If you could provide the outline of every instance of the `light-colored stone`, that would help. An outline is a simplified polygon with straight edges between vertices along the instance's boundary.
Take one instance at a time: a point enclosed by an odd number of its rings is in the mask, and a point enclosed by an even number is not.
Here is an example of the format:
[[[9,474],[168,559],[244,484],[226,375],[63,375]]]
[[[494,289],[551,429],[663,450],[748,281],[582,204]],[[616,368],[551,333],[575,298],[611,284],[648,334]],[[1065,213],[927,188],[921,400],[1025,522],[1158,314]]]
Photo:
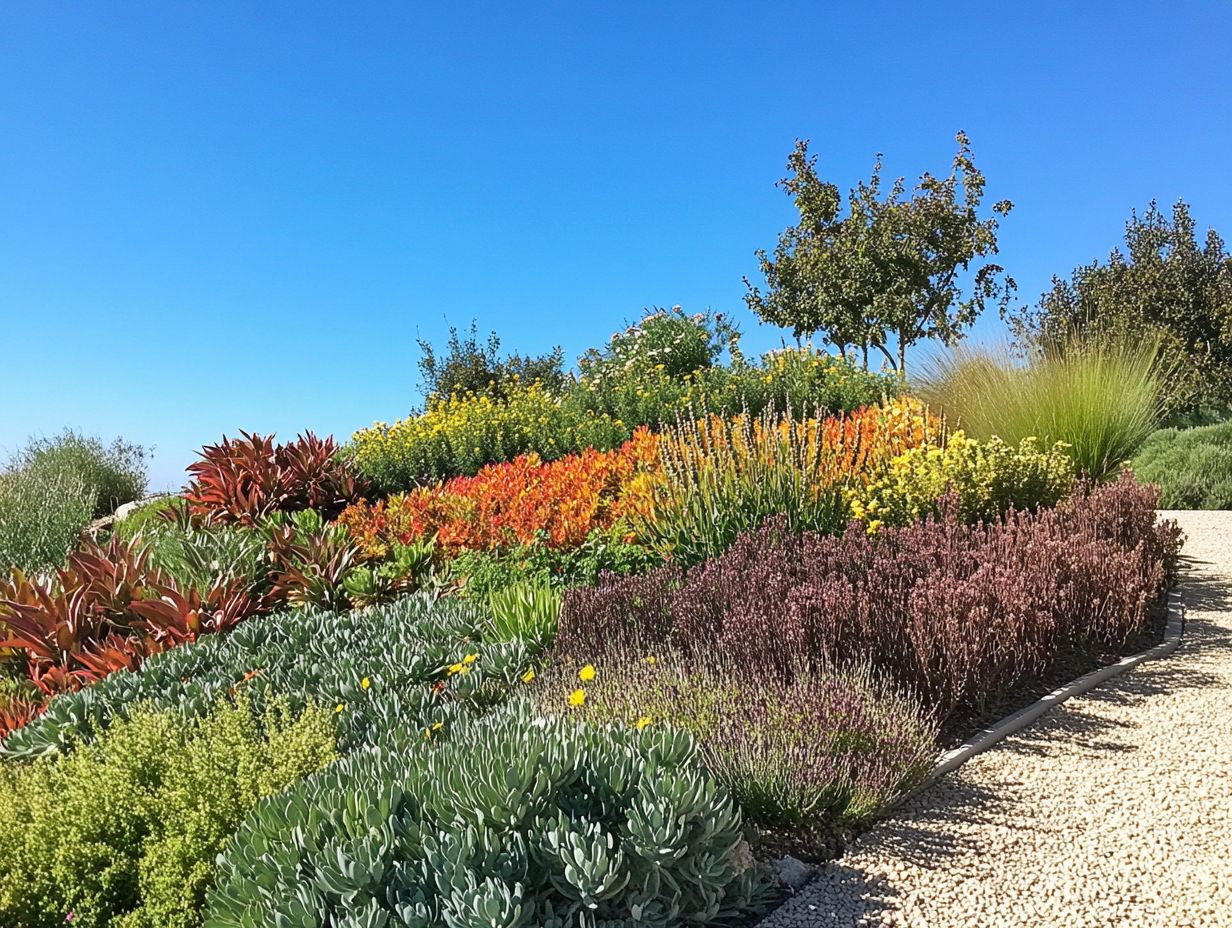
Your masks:
[[[906,802],[892,817],[858,838],[841,859],[824,867],[818,878],[761,923],[764,928],[799,926],[898,926],[1010,928],[1130,928],[1183,925],[1199,928],[1232,928],[1232,650],[1232,512],[1162,513],[1178,519],[1188,535],[1182,584],[1187,610],[1186,636],[1172,656],[1144,664],[1055,709]]]

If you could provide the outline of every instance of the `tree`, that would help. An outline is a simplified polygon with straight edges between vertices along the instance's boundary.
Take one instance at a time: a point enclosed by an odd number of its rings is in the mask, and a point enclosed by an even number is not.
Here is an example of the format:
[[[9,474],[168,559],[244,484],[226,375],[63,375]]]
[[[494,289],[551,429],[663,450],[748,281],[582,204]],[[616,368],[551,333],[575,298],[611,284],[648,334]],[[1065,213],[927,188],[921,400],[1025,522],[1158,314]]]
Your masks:
[[[1162,362],[1167,369],[1170,405],[1174,415],[1185,419],[1207,406],[1223,413],[1232,408],[1232,259],[1219,235],[1211,228],[1200,245],[1188,205],[1181,200],[1172,208],[1170,221],[1152,200],[1141,218],[1134,210],[1125,228],[1125,251],[1115,247],[1105,264],[1098,261],[1076,268],[1068,281],[1054,276],[1051,287],[1034,307],[1021,307],[1009,320],[1019,340],[1057,345],[1074,336],[1087,340],[1105,337],[1152,338],[1160,341]]]
[[[877,156],[871,178],[848,192],[846,215],[838,188],[817,176],[815,156],[809,157],[807,141],[798,140],[787,164],[789,175],[777,183],[795,202],[801,221],[782,232],[772,258],[762,249],[756,253],[768,290],[764,293],[745,279],[747,305],[766,322],[792,328],[796,338],[820,332],[844,354],[850,345],[862,351],[866,367],[869,347],[877,349],[900,375],[905,375],[907,349],[921,339],[934,338],[953,344],[991,300],[1004,311],[1016,286],[999,265],[988,262],[971,271],[972,262],[997,253],[998,218],[1013,209],[1008,199],[992,205],[992,216],[981,219],[978,212],[986,181],[975,165],[967,136],[961,130],[956,137],[958,149],[947,178],[924,173],[909,198],[902,177],[882,196],[881,155]]]
[[[557,393],[564,385],[563,352],[559,346],[549,353],[538,357],[514,354],[501,359],[499,354],[500,338],[492,331],[483,345],[479,342],[477,323],[473,320],[466,336],[461,336],[456,326],[451,326],[445,357],[438,357],[431,343],[423,339],[416,339],[422,354],[419,364],[426,396],[437,395],[446,397],[454,393],[461,395],[472,393],[476,395],[504,396],[511,383],[518,381],[528,384],[538,382]]]

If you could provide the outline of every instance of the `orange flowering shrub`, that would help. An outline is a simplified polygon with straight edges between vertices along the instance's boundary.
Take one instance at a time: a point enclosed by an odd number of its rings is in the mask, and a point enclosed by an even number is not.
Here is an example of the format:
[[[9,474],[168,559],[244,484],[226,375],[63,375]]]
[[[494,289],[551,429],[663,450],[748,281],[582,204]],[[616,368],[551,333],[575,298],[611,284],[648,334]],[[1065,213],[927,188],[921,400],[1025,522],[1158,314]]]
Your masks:
[[[383,556],[392,542],[407,543],[431,535],[446,551],[499,549],[538,542],[553,547],[580,546],[592,531],[610,529],[624,513],[623,492],[635,473],[655,465],[657,439],[644,429],[639,429],[631,440],[615,450],[602,452],[592,449],[545,463],[535,454],[522,455],[507,463],[488,465],[471,477],[460,477],[371,504],[364,502],[347,507],[338,520],[369,556]]]

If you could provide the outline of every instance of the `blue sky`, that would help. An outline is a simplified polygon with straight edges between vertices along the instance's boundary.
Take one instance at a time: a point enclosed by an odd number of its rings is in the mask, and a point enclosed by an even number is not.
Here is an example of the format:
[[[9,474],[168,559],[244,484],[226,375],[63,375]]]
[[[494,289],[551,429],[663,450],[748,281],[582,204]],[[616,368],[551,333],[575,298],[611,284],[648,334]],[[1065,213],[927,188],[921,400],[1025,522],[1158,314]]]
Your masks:
[[[67,426],[155,445],[153,484],[176,486],[196,447],[243,427],[289,436],[308,428],[342,437],[376,419],[394,420],[419,401],[416,334],[440,341],[450,321],[498,330],[507,348],[535,352],[560,343],[570,359],[652,304],[734,312],[745,321],[746,349],[775,346],[783,333],[757,325],[744,308],[742,278],[792,217],[789,201],[773,188],[795,137],[811,138],[824,175],[845,187],[865,175],[880,150],[889,176],[947,168],[957,128],[969,133],[992,200],[1009,197],[1017,206],[1003,225],[1001,259],[1033,301],[1051,277],[1109,252],[1132,208],[1185,197],[1199,222],[1232,236],[1232,7],[1229,3],[844,4],[527,3],[506,4],[161,2],[4,3],[0,16],[0,449]],[[996,339],[999,323],[988,317],[975,334]]]

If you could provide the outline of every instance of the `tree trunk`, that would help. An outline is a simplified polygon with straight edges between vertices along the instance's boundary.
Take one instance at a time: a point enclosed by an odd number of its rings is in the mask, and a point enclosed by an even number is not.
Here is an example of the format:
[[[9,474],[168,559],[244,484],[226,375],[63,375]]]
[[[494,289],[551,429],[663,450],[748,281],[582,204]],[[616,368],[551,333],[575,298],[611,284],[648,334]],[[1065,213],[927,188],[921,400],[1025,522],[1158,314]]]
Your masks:
[[[898,343],[898,374],[901,379],[905,380],[906,375],[905,362],[906,340],[904,334],[900,332]]]

